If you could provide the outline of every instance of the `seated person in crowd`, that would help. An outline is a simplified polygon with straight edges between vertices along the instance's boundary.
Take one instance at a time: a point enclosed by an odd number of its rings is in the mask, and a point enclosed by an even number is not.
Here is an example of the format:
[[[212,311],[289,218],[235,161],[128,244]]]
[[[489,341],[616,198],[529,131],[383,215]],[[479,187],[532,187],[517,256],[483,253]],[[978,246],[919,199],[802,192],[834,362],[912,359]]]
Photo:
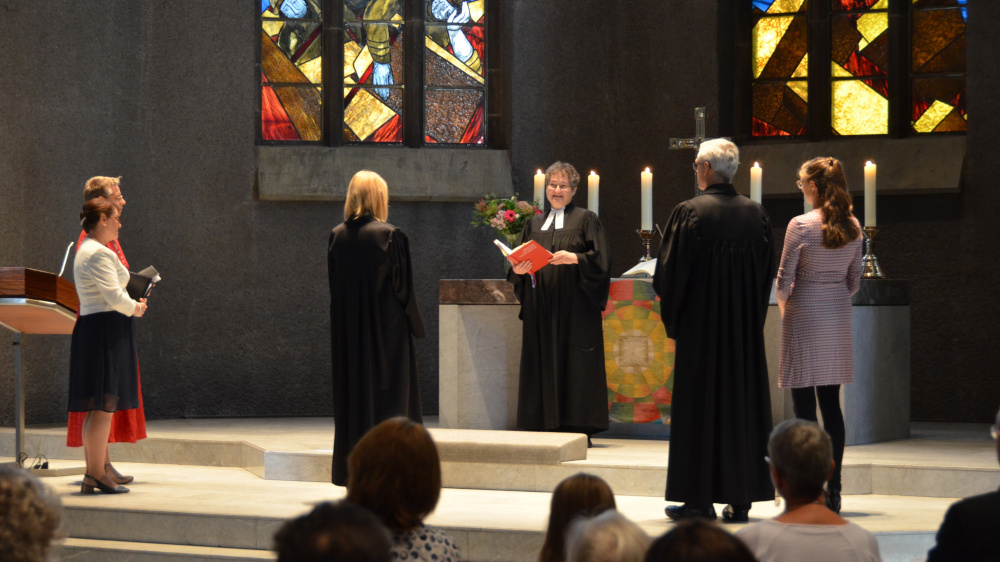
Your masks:
[[[677,526],[654,541],[646,555],[645,562],[756,562],[756,559],[744,543],[708,520],[697,518],[679,522]]]
[[[395,417],[382,422],[369,431],[360,439],[348,458],[347,501],[362,506],[375,514],[392,533],[392,559],[427,562],[456,562],[462,559],[459,548],[452,538],[440,530],[424,524],[424,519],[435,509],[440,497],[442,482],[440,461],[436,447],[430,435],[422,425],[404,417]]]
[[[309,513],[288,521],[276,532],[274,549],[278,555],[278,562],[323,562],[331,560],[357,562],[390,562],[391,537],[378,518],[364,508],[344,501],[336,502],[324,502],[318,505]]]
[[[1000,559],[1000,536],[997,532],[1000,527],[1000,490],[960,500],[952,505],[947,512],[937,535],[937,545],[928,552],[927,562],[961,561],[965,562],[984,561],[994,561]],[[1000,411],[998,411],[991,433],[996,443],[997,458],[1000,462],[1000,442],[997,431],[1000,426]]]
[[[57,533],[62,518],[63,508],[58,495],[28,472],[16,466],[0,466],[0,560],[7,562],[41,562],[50,559],[51,544]]]
[[[881,561],[879,550],[875,537],[863,528],[842,518],[826,505],[823,486],[832,475],[835,467],[830,436],[816,423],[799,419],[791,419],[781,423],[772,431],[768,444],[771,477],[777,491],[785,501],[785,511],[774,520],[765,520],[737,531],[736,536],[743,540],[761,562],[802,561],[819,562],[851,560],[861,562]]]
[[[569,527],[566,537],[567,562],[643,562],[649,543],[649,538],[641,528],[614,509],[610,509],[592,518],[577,518]]]
[[[565,538],[567,529],[574,519],[580,517],[592,517],[616,508],[613,492],[607,483],[599,477],[583,473],[579,473],[563,480],[555,489],[552,495],[548,528],[538,562],[566,562]]]

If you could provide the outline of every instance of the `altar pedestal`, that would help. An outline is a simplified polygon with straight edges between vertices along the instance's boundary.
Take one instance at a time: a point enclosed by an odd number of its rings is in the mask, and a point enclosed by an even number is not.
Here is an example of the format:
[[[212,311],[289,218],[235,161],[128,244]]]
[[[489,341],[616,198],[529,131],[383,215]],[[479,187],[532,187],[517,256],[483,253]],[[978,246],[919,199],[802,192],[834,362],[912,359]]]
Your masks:
[[[440,285],[439,410],[441,427],[468,429],[515,429],[522,324],[518,318],[519,306],[510,284],[503,280],[441,280]],[[843,387],[841,400],[844,411],[848,446],[909,437],[910,419],[910,336],[909,285],[906,281],[883,280],[863,280],[852,309],[854,383]],[[778,423],[794,416],[790,390],[778,388],[776,383],[779,365],[781,321],[773,294],[765,326],[765,340],[772,404],[772,421]],[[655,436],[668,428],[660,424],[630,424],[640,426],[622,432],[623,423],[614,423],[617,432]]]

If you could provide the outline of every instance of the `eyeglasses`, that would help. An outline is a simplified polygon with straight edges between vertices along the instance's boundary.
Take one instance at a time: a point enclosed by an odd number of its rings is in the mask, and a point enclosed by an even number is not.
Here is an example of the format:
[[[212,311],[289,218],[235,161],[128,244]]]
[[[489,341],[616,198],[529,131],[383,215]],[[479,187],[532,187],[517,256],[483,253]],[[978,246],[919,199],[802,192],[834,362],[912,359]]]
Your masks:
[[[799,189],[802,189],[804,184],[802,180],[798,180],[797,179],[796,184]]]
[[[121,224],[121,221],[120,216],[108,216],[108,219],[114,219],[120,227]]]
[[[561,184],[555,184],[549,183],[548,187],[553,189],[554,190],[560,190],[567,191],[572,189],[573,188],[569,185]]]
[[[116,201],[124,199],[123,195],[120,194],[116,196],[112,196],[109,198],[113,201]]]
[[[708,163],[704,161],[700,162],[696,161],[692,163],[692,169],[696,171],[697,171],[699,166],[703,164],[704,164]]]

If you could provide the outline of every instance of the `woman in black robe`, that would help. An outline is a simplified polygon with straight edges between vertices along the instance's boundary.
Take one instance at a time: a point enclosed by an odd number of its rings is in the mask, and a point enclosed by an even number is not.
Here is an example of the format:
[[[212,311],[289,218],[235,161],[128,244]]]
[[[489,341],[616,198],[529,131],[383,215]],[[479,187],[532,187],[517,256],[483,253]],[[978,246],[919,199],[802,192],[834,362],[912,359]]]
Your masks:
[[[528,430],[553,430],[584,433],[589,435],[608,429],[608,406],[602,316],[608,299],[610,284],[610,260],[602,227],[596,214],[571,203],[579,182],[579,175],[573,166],[558,161],[546,170],[546,197],[550,205],[548,212],[533,219],[522,231],[518,244],[534,240],[554,254],[548,264],[530,277],[531,263],[526,261],[513,266],[507,278],[513,283],[521,305],[520,317],[523,323],[517,420],[518,428]]]
[[[328,248],[335,432],[334,441],[332,482],[343,487],[348,479],[347,458],[354,446],[367,431],[382,421],[397,416],[404,416],[422,424],[421,409],[413,339],[426,336],[414,289],[408,241],[401,230],[386,222],[388,211],[387,184],[377,173],[362,170],[355,175],[350,184],[344,210],[345,222],[332,229]]]

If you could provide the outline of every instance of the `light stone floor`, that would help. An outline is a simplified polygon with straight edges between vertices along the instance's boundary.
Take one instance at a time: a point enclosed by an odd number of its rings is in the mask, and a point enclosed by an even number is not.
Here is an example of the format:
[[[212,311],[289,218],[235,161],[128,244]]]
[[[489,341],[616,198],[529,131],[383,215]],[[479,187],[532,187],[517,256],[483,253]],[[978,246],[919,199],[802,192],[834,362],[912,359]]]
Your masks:
[[[76,539],[130,541],[140,544],[162,543],[204,548],[245,549],[265,558],[274,531],[284,519],[307,512],[315,502],[342,498],[345,490],[322,482],[265,480],[239,467],[200,466],[120,462],[118,468],[137,477],[131,493],[117,496],[80,496],[78,475],[46,478],[45,482],[59,492],[67,510],[67,533]],[[467,560],[530,560],[537,556],[547,518],[550,493],[501,490],[444,489],[440,504],[427,522],[444,527],[457,540]],[[1000,482],[995,449],[984,424],[913,424],[912,439],[847,448],[844,465],[878,465],[899,469],[884,476],[893,481],[913,480],[917,468],[941,468],[930,481],[961,479],[964,471],[978,474],[977,488],[995,489]],[[918,560],[929,546],[948,506],[965,492],[942,498],[864,493],[844,496],[844,516],[878,535],[885,560]],[[329,453],[334,423],[328,418],[296,418],[290,419],[210,420],[168,420],[148,422],[149,438],[187,442],[246,442],[267,451]],[[595,447],[588,450],[586,460],[563,463],[568,468],[588,470],[604,467],[666,469],[668,442],[625,438],[595,438]],[[663,497],[617,495],[619,509],[654,537],[671,528],[663,514]],[[781,511],[773,502],[759,502],[751,513],[754,519],[770,518]],[[31,428],[29,433],[64,434],[63,427]],[[53,460],[53,468],[80,463],[69,460]],[[11,429],[0,429],[8,443]],[[214,556],[192,557],[186,559],[222,559]],[[154,559],[147,555],[127,559]],[[69,556],[66,559],[102,559]],[[11,454],[5,445],[0,454]]]

